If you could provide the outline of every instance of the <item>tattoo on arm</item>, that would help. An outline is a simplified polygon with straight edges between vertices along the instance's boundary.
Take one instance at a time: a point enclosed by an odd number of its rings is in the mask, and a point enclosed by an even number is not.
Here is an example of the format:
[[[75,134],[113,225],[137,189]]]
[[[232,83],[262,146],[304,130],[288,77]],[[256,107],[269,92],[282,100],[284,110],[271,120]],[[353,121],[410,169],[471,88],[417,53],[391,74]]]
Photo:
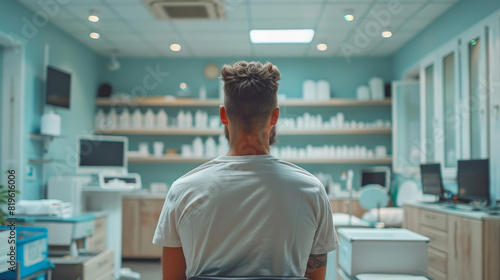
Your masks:
[[[308,269],[317,269],[323,267],[325,267],[327,264],[327,254],[320,254],[314,255],[316,254],[311,254],[309,257],[308,263],[307,266]]]

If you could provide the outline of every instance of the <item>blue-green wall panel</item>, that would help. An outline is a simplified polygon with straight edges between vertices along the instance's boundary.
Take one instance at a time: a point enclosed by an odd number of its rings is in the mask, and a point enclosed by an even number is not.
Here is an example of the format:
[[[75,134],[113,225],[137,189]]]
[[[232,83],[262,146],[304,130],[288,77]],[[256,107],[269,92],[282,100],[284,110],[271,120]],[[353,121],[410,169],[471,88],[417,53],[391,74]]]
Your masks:
[[[405,46],[395,53],[393,57],[394,67],[394,78],[401,79],[406,71],[417,65],[418,62],[433,51],[445,44],[466,30],[487,17],[496,11],[500,9],[500,0],[461,0],[441,16],[433,23],[427,27],[424,31],[408,42]]]
[[[40,142],[31,140],[27,137],[29,133],[40,131],[40,121],[44,108],[42,101],[44,64],[44,49],[46,44],[50,46],[49,64],[68,71],[72,73],[71,100],[71,110],[55,109],[62,119],[62,133],[64,137],[56,138],[50,146],[48,157],[63,160],[55,164],[46,164],[47,174],[70,175],[74,173],[75,160],[74,152],[76,144],[75,136],[79,134],[91,133],[93,129],[93,113],[95,109],[95,92],[97,87],[99,62],[100,56],[56,27],[49,23],[37,28],[37,31],[30,34],[23,32],[25,23],[24,19],[31,20],[35,12],[28,9],[16,1],[0,1],[0,32],[13,36],[24,42],[25,60],[24,70],[25,74],[24,88],[25,94],[24,118],[25,151],[24,155],[26,161],[30,158],[39,158],[41,154]],[[29,181],[23,175],[23,199],[39,199],[41,194],[41,168],[38,164],[37,180]],[[18,173],[24,174],[24,170]],[[53,170],[58,170],[57,174]]]

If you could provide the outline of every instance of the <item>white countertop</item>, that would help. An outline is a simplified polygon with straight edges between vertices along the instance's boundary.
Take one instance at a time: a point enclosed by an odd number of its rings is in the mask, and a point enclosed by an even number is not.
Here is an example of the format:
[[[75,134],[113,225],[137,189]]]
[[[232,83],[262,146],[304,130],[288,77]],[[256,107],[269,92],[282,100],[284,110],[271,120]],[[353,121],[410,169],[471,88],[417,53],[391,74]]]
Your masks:
[[[453,209],[441,204],[436,204],[414,203],[409,203],[406,205],[426,210],[447,214],[473,219],[480,220],[500,220],[500,215],[491,215],[487,213],[480,211],[472,211],[460,209]]]

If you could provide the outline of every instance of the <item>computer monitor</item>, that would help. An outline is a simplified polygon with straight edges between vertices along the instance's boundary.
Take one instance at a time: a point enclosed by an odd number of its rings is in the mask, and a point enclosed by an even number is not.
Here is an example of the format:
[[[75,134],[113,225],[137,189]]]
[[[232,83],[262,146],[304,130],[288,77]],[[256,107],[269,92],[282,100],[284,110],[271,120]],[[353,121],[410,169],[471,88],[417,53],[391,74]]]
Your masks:
[[[464,201],[474,201],[476,200],[490,202],[490,191],[489,168],[489,159],[479,159],[477,160],[459,160],[458,163],[457,177],[458,189],[458,199]]]
[[[441,172],[441,164],[421,164],[420,167],[423,192],[425,194],[437,195],[441,201],[443,198],[443,184]]]
[[[128,163],[127,159],[128,141],[128,137],[112,136],[81,136],[77,138],[77,148],[78,160],[76,169],[77,173],[89,174],[108,173],[127,173],[127,167]]]
[[[370,168],[363,168],[361,172],[361,188],[362,188],[367,185],[373,184],[377,184],[382,186],[386,191],[389,191],[390,187],[390,168],[388,167],[374,167]]]

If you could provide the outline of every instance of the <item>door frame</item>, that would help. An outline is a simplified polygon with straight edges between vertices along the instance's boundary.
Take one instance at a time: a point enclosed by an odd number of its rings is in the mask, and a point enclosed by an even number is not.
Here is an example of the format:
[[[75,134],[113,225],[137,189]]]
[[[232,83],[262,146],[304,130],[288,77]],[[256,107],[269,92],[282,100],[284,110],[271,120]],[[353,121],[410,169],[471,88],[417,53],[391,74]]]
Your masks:
[[[24,144],[26,139],[24,131],[24,103],[25,94],[24,90],[25,58],[25,50],[24,43],[7,34],[0,32],[0,44],[3,48],[3,67],[1,79],[2,79],[2,87],[1,92],[2,104],[0,120],[2,124],[0,133],[2,138],[0,150],[1,157],[0,158],[0,183],[5,185],[8,180],[8,175],[5,170],[15,170],[15,188],[21,192],[16,200],[21,199],[25,172]]]

